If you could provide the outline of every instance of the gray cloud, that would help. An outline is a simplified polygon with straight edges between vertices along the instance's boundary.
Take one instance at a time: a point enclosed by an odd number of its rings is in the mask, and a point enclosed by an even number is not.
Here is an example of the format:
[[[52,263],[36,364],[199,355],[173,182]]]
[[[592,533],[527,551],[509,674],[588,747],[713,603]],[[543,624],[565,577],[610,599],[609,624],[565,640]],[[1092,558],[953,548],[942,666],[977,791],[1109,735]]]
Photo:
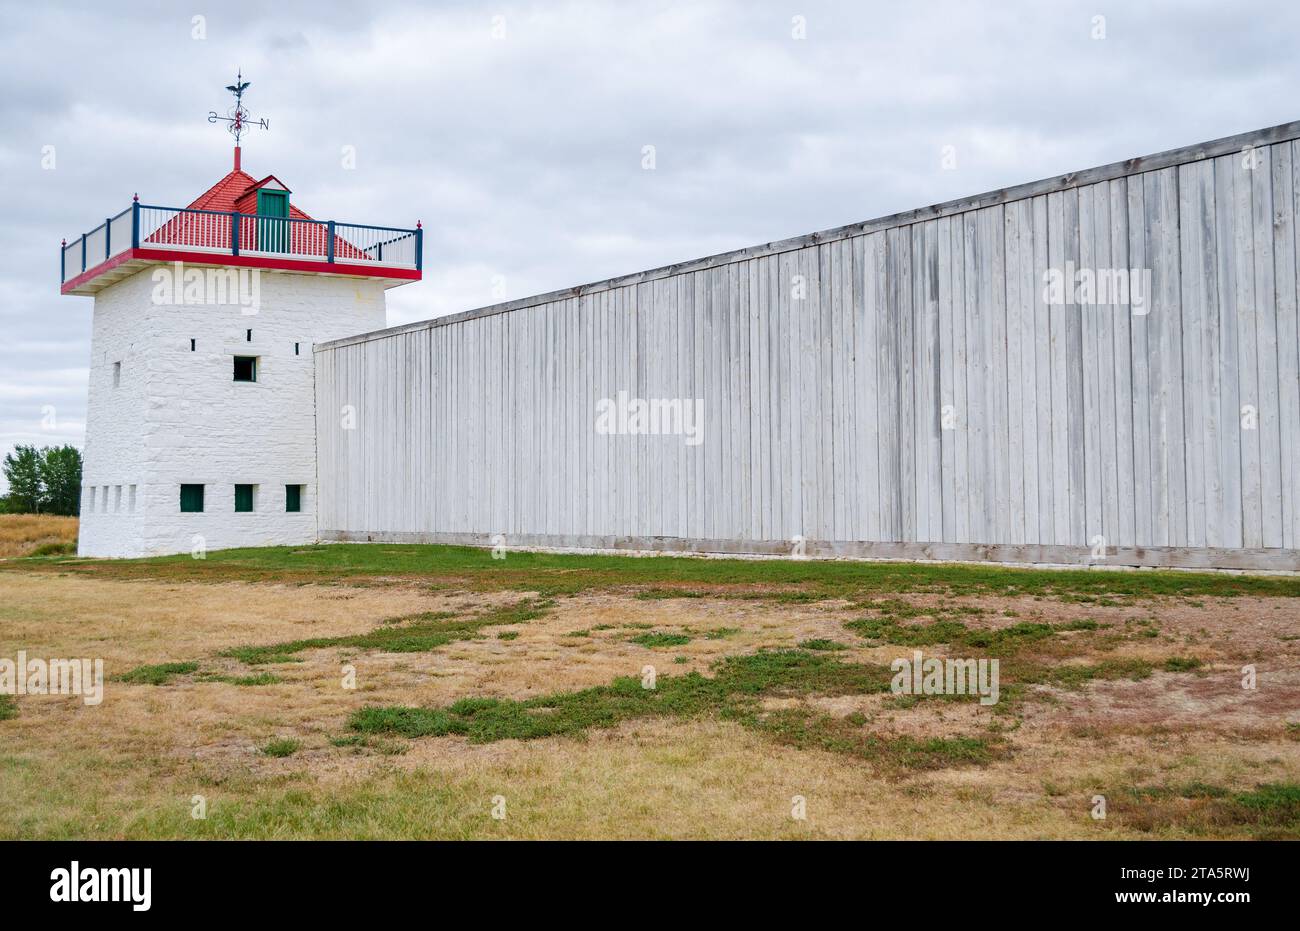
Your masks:
[[[312,215],[395,226],[425,222],[425,281],[390,292],[390,324],[430,317],[490,303],[494,275],[503,275],[510,298],[869,218],[972,193],[1295,119],[1297,7],[1259,3],[1241,11],[1217,2],[1122,4],[805,2],[787,4],[717,0],[688,4],[643,3],[356,4],[236,3],[142,6],[1,4],[0,180],[5,221],[0,231],[0,456],[16,442],[81,442],[92,301],[58,296],[57,246],[126,206],[135,190],[150,203],[185,205],[229,169],[230,139],[204,117],[229,105],[223,88],[238,65],[253,82],[247,104],[273,126],[246,139],[244,162],[251,174],[276,173]],[[658,170],[641,171],[641,147],[656,146]],[[957,170],[939,168],[944,145],[956,146]],[[806,17],[807,40],[790,38],[794,15]],[[206,40],[191,39],[194,15],[206,15]],[[1107,16],[1105,41],[1089,38],[1097,14]],[[58,410],[57,430],[41,429],[46,404]],[[344,145],[356,147],[356,170],[340,167]],[[40,167],[45,145],[55,145],[56,170]],[[506,38],[491,37],[493,15],[505,16]]]

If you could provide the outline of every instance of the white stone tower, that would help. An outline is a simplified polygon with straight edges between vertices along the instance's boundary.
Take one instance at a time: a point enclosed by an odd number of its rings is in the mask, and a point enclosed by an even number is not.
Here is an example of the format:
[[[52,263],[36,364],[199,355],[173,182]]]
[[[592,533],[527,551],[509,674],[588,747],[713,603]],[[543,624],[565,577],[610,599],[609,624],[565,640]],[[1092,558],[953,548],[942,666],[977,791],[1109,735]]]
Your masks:
[[[124,557],[201,551],[233,547],[308,543],[317,539],[313,344],[386,326],[385,289],[421,279],[422,231],[315,220],[297,207],[287,186],[270,174],[259,180],[242,171],[238,133],[249,123],[239,98],[247,85],[237,81],[230,121],[236,136],[233,170],[185,208],[150,206],[139,201],[62,247],[62,294],[93,295],[94,305],[79,555]]]

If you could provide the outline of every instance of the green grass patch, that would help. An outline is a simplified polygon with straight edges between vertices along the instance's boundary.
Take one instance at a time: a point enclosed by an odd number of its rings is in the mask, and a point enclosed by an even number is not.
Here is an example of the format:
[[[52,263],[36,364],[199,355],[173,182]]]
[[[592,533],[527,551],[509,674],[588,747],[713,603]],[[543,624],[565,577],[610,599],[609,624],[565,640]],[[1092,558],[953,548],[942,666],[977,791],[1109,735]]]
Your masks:
[[[1178,786],[1147,786],[1129,787],[1117,795],[1112,810],[1120,823],[1146,832],[1167,831],[1170,827],[1193,835],[1222,836],[1227,828],[1243,829],[1247,835],[1261,839],[1292,839],[1300,837],[1300,783],[1280,782],[1261,784],[1250,790],[1230,791],[1222,787],[1197,782]]]
[[[283,681],[279,676],[268,672],[263,672],[250,675],[205,674],[197,677],[198,681],[211,682],[216,682],[238,686],[249,687],[277,684]]]
[[[1255,790],[1239,793],[1233,796],[1234,803],[1247,811],[1253,812],[1271,821],[1294,823],[1300,819],[1300,783],[1271,783],[1257,786]]]
[[[931,612],[906,605],[902,612],[890,606],[883,609],[888,613],[847,622],[843,626],[865,638],[879,640],[892,645],[915,647],[943,644],[996,656],[1013,654],[1028,644],[1053,637],[1063,630],[1091,629],[1065,625],[1059,626],[1036,622],[1019,622],[1001,629],[974,629],[940,609]],[[927,623],[900,623],[901,618],[928,616],[937,618]]]
[[[1271,596],[1300,597],[1300,578],[1165,571],[1125,572],[1032,569],[928,563],[881,563],[826,560],[765,560],[511,552],[507,560],[492,560],[490,549],[416,544],[324,544],[307,546],[252,548],[210,551],[204,560],[192,560],[188,554],[133,560],[93,560],[59,556],[38,562],[11,561],[0,568],[101,575],[105,577],[209,581],[347,582],[376,578],[415,578],[430,584],[480,590],[536,591],[544,595],[571,594],[595,590],[638,588],[638,597],[763,597],[792,603],[837,598],[860,601],[879,595],[921,591],[944,592],[954,595],[1010,595],[1051,598],[1097,604],[1116,603],[1115,598]]]
[[[1228,790],[1222,787],[1200,782],[1193,782],[1175,786],[1138,786],[1130,787],[1128,791],[1136,798],[1153,799],[1183,798],[1188,799],[1200,799],[1223,798],[1230,794]]]
[[[35,547],[27,556],[28,558],[35,557],[42,557],[76,555],[77,542],[65,541],[46,543]]]
[[[505,641],[516,640],[519,636],[519,631],[502,631],[497,633],[497,639]]]
[[[604,686],[522,700],[477,697],[463,699],[445,707],[371,706],[356,711],[348,723],[353,730],[364,735],[395,735],[409,738],[461,735],[476,743],[578,734],[594,727],[611,727],[633,718],[655,716],[688,717],[714,713],[793,745],[837,751],[907,770],[983,764],[1006,752],[999,737],[957,737],[920,740],[908,737],[882,737],[861,731],[866,718],[843,719],[799,709],[764,712],[761,699],[786,696],[872,694],[888,691],[891,673],[885,665],[842,663],[834,658],[809,651],[781,650],[725,658],[714,664],[711,678],[695,673],[659,678],[655,689],[644,688],[639,678],[623,676]]]
[[[798,644],[800,649],[816,651],[839,651],[848,649],[847,645],[828,639],[815,638],[802,641]]]
[[[663,632],[649,632],[630,638],[629,641],[650,648],[686,645],[692,640],[688,635]]]
[[[348,734],[334,737],[330,739],[331,745],[340,748],[350,749],[357,753],[365,750],[373,750],[384,755],[399,755],[406,752],[408,746],[396,741],[379,739],[361,734]]]
[[[1137,681],[1148,678],[1155,668],[1146,660],[1135,658],[1104,660],[1095,664],[1068,664],[1053,666],[1031,664],[1013,670],[1014,680],[1020,682],[1054,685],[1065,689],[1078,689],[1089,682],[1097,680],[1118,680],[1123,679]]]
[[[740,633],[742,629],[733,627],[717,627],[706,631],[705,638],[711,640],[725,639]]]
[[[179,662],[150,665],[142,665],[116,677],[114,681],[158,686],[166,684],[176,676],[189,674],[195,672],[198,668],[198,662]]]
[[[291,738],[278,738],[270,741],[261,748],[261,752],[267,756],[278,758],[288,757],[296,753],[301,747],[301,741]]]
[[[4,694],[0,694],[0,721],[7,720],[17,717],[18,712],[16,700],[13,695]]]
[[[1167,659],[1162,663],[1162,667],[1165,671],[1172,672],[1186,672],[1195,670],[1204,665],[1201,659],[1193,657],[1172,657]]]
[[[527,600],[519,604],[494,610],[464,619],[448,612],[426,612],[387,620],[374,630],[363,634],[316,638],[266,645],[236,647],[223,651],[218,655],[236,659],[250,666],[291,661],[295,654],[306,650],[341,647],[399,653],[410,652],[426,652],[456,641],[477,638],[484,627],[522,623],[544,616],[551,603]]]
[[[369,707],[355,713],[349,724],[362,733],[393,733],[413,737],[461,734],[478,743],[510,738],[525,739],[575,733],[591,727],[609,727],[633,717],[665,714],[687,716],[725,708],[737,709],[739,705],[764,695],[824,693],[838,694],[887,690],[890,676],[886,667],[840,664],[822,656],[799,651],[774,651],[724,659],[716,664],[713,678],[694,673],[673,677],[659,677],[656,689],[645,689],[637,677],[621,677],[609,685],[519,701],[490,698],[465,698],[445,708]]]
[[[875,762],[900,770],[924,770],[985,765],[1010,753],[1005,741],[997,736],[978,737],[970,736],[919,738],[908,736],[885,737],[865,730],[857,721],[799,709],[784,709],[754,720],[753,726],[783,743],[803,749],[817,749],[840,753]]]
[[[1052,663],[1036,657],[1048,656],[1059,660],[1072,645],[1070,640],[1062,640],[1053,647],[1050,642],[1064,633],[1094,633],[1107,627],[1088,618],[1055,625],[1041,622],[1021,621],[1001,629],[975,629],[955,617],[951,608],[925,608],[894,600],[868,606],[881,614],[847,622],[844,626],[864,637],[899,646],[915,648],[945,643],[957,655],[982,655],[1000,659],[1000,700],[994,712],[1007,715],[1027,695],[1026,686],[1046,685],[1075,690],[1094,680],[1140,680],[1149,677],[1157,667],[1145,659],[1119,658],[1084,664]],[[1116,641],[1124,639],[1124,634],[1102,633],[1085,641],[1098,650],[1113,649]],[[1188,671],[1201,665],[1199,659],[1178,657],[1166,660],[1161,668],[1171,671]],[[964,698],[960,696],[901,696],[895,700],[896,707],[910,708],[924,699]],[[1142,631],[1152,630],[1149,619],[1133,620],[1128,626]],[[902,623],[902,619],[931,618],[928,622]]]

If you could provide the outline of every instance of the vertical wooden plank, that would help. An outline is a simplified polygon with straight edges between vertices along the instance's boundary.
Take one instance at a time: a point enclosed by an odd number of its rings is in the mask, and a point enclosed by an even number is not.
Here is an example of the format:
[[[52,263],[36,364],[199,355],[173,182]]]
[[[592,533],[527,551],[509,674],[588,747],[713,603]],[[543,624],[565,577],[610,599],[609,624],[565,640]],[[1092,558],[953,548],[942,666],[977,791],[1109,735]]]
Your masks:
[[[830,260],[832,248],[831,244],[823,244],[808,251],[811,266],[816,270],[817,316],[819,325],[816,352],[818,363],[818,406],[817,415],[820,426],[819,465],[817,476],[821,518],[817,539],[835,539],[835,525],[834,472],[836,462],[834,444],[836,404],[834,398],[834,368],[832,352],[833,334],[833,274]]]
[[[1206,269],[1213,265],[1204,240],[1204,190],[1200,180],[1204,162],[1178,167],[1181,298],[1183,322],[1182,347],[1184,362],[1184,417],[1188,427],[1186,439],[1187,493],[1187,546],[1204,546],[1206,538],[1206,496],[1208,485],[1205,466],[1206,438],[1212,427],[1208,412],[1207,374],[1205,370]]]
[[[1207,522],[1207,543],[1228,547],[1241,546],[1243,537],[1241,489],[1241,446],[1238,369],[1236,280],[1237,274],[1234,243],[1235,155],[1214,159],[1215,230],[1218,292],[1217,297],[1218,317],[1215,328],[1219,350],[1216,372],[1220,431],[1218,435],[1217,470],[1221,492],[1216,520],[1211,524]]]
[[[995,539],[989,498],[992,484],[989,427],[987,337],[990,306],[987,297],[987,253],[980,243],[978,213],[973,211],[963,215],[965,246],[965,334],[967,350],[966,386],[967,448],[970,535],[972,542],[986,542]]]
[[[799,319],[791,310],[788,288],[783,285],[779,257],[771,256],[760,260],[760,304],[758,308],[761,341],[763,409],[761,413],[763,436],[763,497],[762,520],[764,539],[788,539],[792,534],[802,532],[803,484],[799,413],[801,392],[798,359]]]
[[[1277,306],[1275,287],[1272,164],[1274,146],[1260,146],[1253,151],[1257,157],[1248,173],[1251,180],[1251,224],[1253,240],[1258,405],[1255,426],[1259,443],[1262,521],[1261,542],[1264,547],[1281,548],[1283,537],[1281,500],[1282,488],[1282,450],[1280,446],[1279,422],[1281,413],[1279,408]]]
[[[915,223],[910,228],[910,247],[913,260],[908,288],[911,298],[913,340],[911,358],[912,383],[910,392],[913,408],[913,418],[909,424],[913,453],[910,469],[914,478],[915,540],[928,541],[930,501],[928,484],[929,472],[929,452],[928,409],[933,401],[928,396],[928,373],[926,365],[929,275],[925,241],[924,223]]]
[[[939,402],[940,380],[941,331],[939,309],[939,285],[944,272],[941,268],[939,242],[940,232],[937,220],[925,223],[925,336],[921,375],[925,382],[924,403],[921,411],[926,427],[928,449],[926,458],[928,469],[925,494],[929,500],[928,534],[922,539],[938,543],[943,540],[943,520],[942,503],[944,479],[942,457],[942,437],[941,406]]]
[[[1069,542],[1077,546],[1089,545],[1086,529],[1087,490],[1085,473],[1086,449],[1083,378],[1082,314],[1077,304],[1066,308],[1064,319],[1064,350],[1067,428],[1067,469],[1070,494],[1067,504],[1069,520]],[[1077,268],[1079,264],[1079,198],[1077,188],[1062,193],[1064,257]]]
[[[1071,360],[1069,330],[1071,309],[1059,301],[1050,307],[1050,326],[1052,389],[1052,420],[1053,508],[1054,544],[1085,545],[1072,520],[1072,497],[1076,495],[1082,500],[1083,490],[1072,485],[1071,458],[1078,456],[1081,444],[1070,432],[1070,416],[1073,408],[1069,398]],[[1070,238],[1066,228],[1065,193],[1058,192],[1048,195],[1049,261],[1052,271],[1065,276],[1067,260],[1074,258],[1069,250]],[[1073,288],[1072,282],[1066,281],[1066,288]]]
[[[1016,272],[1019,282],[1016,328],[1019,334],[1019,354],[1022,359],[1020,391],[1021,395],[1022,463],[1022,486],[1025,502],[1023,543],[1040,543],[1040,517],[1039,461],[1038,410],[1040,406],[1037,394],[1039,380],[1037,371],[1039,318],[1036,292],[1042,291],[1034,255],[1034,224],[1032,199],[1025,199],[1015,204],[1019,242],[1019,262]]]
[[[937,291],[938,339],[938,395],[935,402],[938,409],[940,450],[940,498],[939,502],[940,534],[938,538],[945,542],[955,542],[956,532],[955,417],[953,329],[953,267],[952,218],[943,216],[936,221],[937,254],[935,274]]]
[[[754,486],[752,524],[752,532],[758,540],[769,540],[771,529],[765,515],[766,502],[767,460],[766,445],[770,440],[769,425],[763,416],[769,409],[769,393],[773,390],[767,364],[767,344],[764,339],[763,322],[764,310],[771,308],[767,315],[779,317],[780,309],[774,304],[767,303],[767,290],[762,258],[750,262],[749,284],[750,288],[749,312],[751,349],[750,420],[753,435],[751,469]]]
[[[951,217],[951,270],[953,373],[954,426],[953,431],[955,517],[953,542],[972,542],[976,537],[976,520],[972,502],[970,446],[971,403],[969,391],[971,383],[968,331],[968,309],[971,304],[967,281],[968,256],[967,239],[967,214]]]
[[[1290,549],[1300,548],[1300,407],[1300,323],[1297,314],[1297,250],[1296,221],[1300,214],[1300,186],[1297,182],[1300,166],[1296,143],[1282,143],[1275,146],[1272,161],[1274,188],[1274,245],[1276,284],[1280,443],[1283,453],[1282,484],[1283,546]]]
[[[1131,329],[1134,312],[1132,293],[1130,286],[1130,306],[1117,308],[1112,319],[1113,324],[1111,349],[1115,376],[1115,396],[1114,411],[1115,425],[1117,536],[1119,545],[1130,548],[1136,544],[1136,512],[1133,428],[1133,379]],[[1110,252],[1113,265],[1135,274],[1129,254],[1127,179],[1117,179],[1107,185],[1110,216]],[[1137,277],[1141,281],[1141,270],[1136,270]],[[1144,291],[1142,301],[1150,300]]]
[[[916,516],[916,457],[915,436],[912,426],[916,419],[914,377],[914,363],[915,317],[912,305],[912,270],[913,264],[911,228],[905,227],[898,230],[893,242],[897,249],[892,254],[896,263],[891,275],[893,305],[892,312],[897,316],[899,388],[897,394],[900,428],[898,432],[899,458],[900,540],[911,542],[918,540]]]
[[[751,426],[751,462],[750,469],[753,492],[751,498],[751,532],[757,540],[769,539],[764,535],[763,510],[764,505],[763,478],[765,472],[763,461],[764,428],[761,416],[770,385],[766,380],[767,372],[764,354],[767,348],[760,342],[759,317],[763,294],[763,289],[761,260],[755,259],[748,263],[746,310],[750,345],[749,374],[750,407],[746,410]],[[773,306],[768,312],[774,317],[779,311]]]
[[[1108,546],[1117,545],[1120,536],[1119,519],[1119,477],[1117,461],[1118,436],[1116,398],[1119,373],[1114,351],[1116,320],[1129,314],[1129,307],[1117,302],[1113,285],[1111,293],[1101,295],[1102,301],[1097,308],[1096,341],[1093,347],[1097,368],[1097,382],[1100,480],[1099,485],[1101,520],[1100,533],[1106,538]],[[1113,282],[1120,273],[1128,271],[1113,257],[1111,231],[1113,225],[1109,181],[1091,186],[1095,222],[1094,235],[1096,261],[1102,272],[1109,272]],[[1124,360],[1127,365],[1127,345]]]
[[[1032,198],[1031,213],[1034,232],[1032,250],[1033,300],[1032,310],[1035,318],[1034,342],[1037,449],[1037,480],[1039,525],[1037,542],[1045,545],[1055,543],[1055,478],[1053,460],[1054,429],[1057,400],[1053,393],[1053,309],[1047,301],[1046,278],[1050,265],[1048,196],[1043,195]]]
[[[859,379],[859,405],[863,415],[859,436],[863,476],[865,517],[864,522],[865,539],[875,541],[884,540],[882,527],[881,430],[879,377],[880,357],[880,317],[885,274],[884,266],[885,256],[883,233],[874,233],[859,239],[860,271],[854,278],[860,278],[862,290],[858,331],[860,335],[858,358],[863,366]]]
[[[1260,401],[1258,374],[1259,368],[1257,335],[1260,313],[1257,302],[1255,264],[1255,240],[1253,226],[1253,171],[1247,168],[1241,158],[1233,157],[1230,161],[1234,178],[1232,210],[1233,232],[1232,244],[1235,279],[1236,332],[1238,355],[1237,377],[1240,406],[1238,414],[1241,442],[1243,545],[1254,548],[1263,546],[1263,496],[1260,430],[1246,428],[1245,409],[1248,405],[1258,413]]]
[[[792,274],[802,275],[806,295],[799,301],[791,300],[791,311],[798,318],[800,331],[799,373],[800,391],[800,450],[802,454],[803,535],[810,539],[822,538],[822,502],[820,494],[820,473],[824,458],[822,454],[822,438],[823,434],[820,365],[820,294],[817,264],[817,248],[812,248],[791,252],[792,263],[786,266],[788,274],[782,276],[781,288],[788,293],[793,286]]]
[[[815,250],[818,273],[818,354],[820,373],[820,406],[819,415],[822,420],[822,461],[818,472],[822,502],[822,540],[837,540],[840,532],[836,530],[842,522],[835,493],[837,460],[836,455],[836,432],[839,421],[840,407],[835,398],[835,325],[835,264],[832,259],[835,243],[824,243]]]
[[[729,421],[725,428],[732,438],[727,487],[732,489],[731,522],[727,533],[730,538],[741,539],[746,538],[751,491],[748,469],[750,439],[744,401],[748,396],[747,371],[747,314],[745,299],[747,285],[748,261],[729,266],[729,293],[728,298],[730,359],[729,406]],[[726,494],[726,488],[718,488],[717,493]]]
[[[1012,540],[1011,527],[1012,508],[1010,504],[1009,433],[1007,370],[1007,318],[1004,223],[1005,209],[1001,204],[981,211],[983,222],[983,237],[988,249],[988,292],[990,303],[989,326],[989,375],[986,381],[992,417],[990,468],[994,478],[993,493],[1000,505],[994,510],[996,541],[1006,543]],[[1023,502],[1013,505],[1023,514]]]
[[[841,362],[840,396],[842,409],[841,465],[841,472],[837,480],[837,497],[843,501],[843,525],[838,532],[838,540],[858,540],[861,522],[859,484],[862,473],[857,434],[860,421],[857,388],[858,358],[856,354],[857,338],[857,298],[860,293],[855,274],[856,244],[860,243],[861,237],[852,237],[839,242],[836,256],[838,300],[837,308],[838,336],[837,354]]]
[[[1027,359],[1022,339],[1033,331],[1026,328],[1022,315],[1022,239],[1028,245],[1028,236],[1023,233],[1021,208],[1025,202],[1021,201],[1006,205],[1003,216],[1003,230],[1005,269],[1003,287],[1006,296],[1007,316],[1006,339],[1006,370],[1008,458],[1004,466],[1008,470],[1009,482],[1008,514],[1009,520],[1008,543],[1026,543],[1027,499],[1024,468],[1026,430],[1023,422],[1026,361],[1032,373],[1032,356]]]
[[[900,496],[900,424],[899,397],[901,381],[899,359],[899,321],[896,309],[898,235],[896,230],[881,233],[884,265],[880,280],[881,288],[877,321],[878,335],[878,401],[880,437],[881,531],[883,540],[902,540],[902,509]]]
[[[1166,271],[1155,279],[1161,301],[1169,309],[1166,315],[1168,321],[1163,348],[1167,361],[1168,394],[1167,409],[1169,436],[1170,534],[1175,546],[1188,546],[1187,522],[1186,437],[1183,394],[1184,386],[1182,344],[1182,311],[1180,271],[1178,203],[1178,176],[1175,168],[1167,168],[1157,172],[1161,180],[1161,197],[1160,201],[1161,267]]]

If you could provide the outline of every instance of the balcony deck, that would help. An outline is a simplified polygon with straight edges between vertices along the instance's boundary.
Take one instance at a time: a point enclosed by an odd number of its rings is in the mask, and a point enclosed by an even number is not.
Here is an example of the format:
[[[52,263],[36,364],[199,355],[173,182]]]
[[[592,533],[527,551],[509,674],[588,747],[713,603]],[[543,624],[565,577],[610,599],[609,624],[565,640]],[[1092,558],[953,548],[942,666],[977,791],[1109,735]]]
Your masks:
[[[144,205],[137,202],[95,228],[60,247],[61,294],[90,295],[150,264],[181,262],[202,266],[236,266],[276,271],[385,279],[387,288],[422,278],[422,230],[380,227],[293,217],[284,218],[228,212]]]

